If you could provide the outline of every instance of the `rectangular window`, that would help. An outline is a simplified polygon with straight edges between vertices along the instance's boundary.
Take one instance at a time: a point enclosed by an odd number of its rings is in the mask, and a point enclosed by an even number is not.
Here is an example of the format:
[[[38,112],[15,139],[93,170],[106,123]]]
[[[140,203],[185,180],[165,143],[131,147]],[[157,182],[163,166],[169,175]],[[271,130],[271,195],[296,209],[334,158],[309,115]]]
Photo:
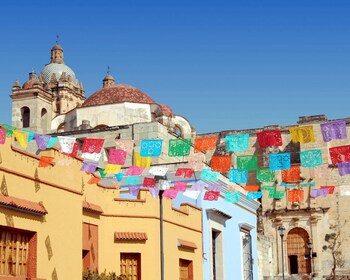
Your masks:
[[[213,280],[220,279],[223,277],[223,258],[222,237],[222,232],[217,230],[212,229],[212,266]]]
[[[253,271],[252,244],[250,232],[242,230],[241,232],[242,248],[242,252],[243,272],[243,279],[246,280],[253,280]]]
[[[34,233],[24,231],[9,229],[4,227],[0,227],[0,275],[13,276],[36,277],[36,234]],[[30,254],[30,250],[32,250],[31,255]]]
[[[139,253],[121,253],[120,256],[120,274],[129,277],[128,279],[133,280],[141,280],[141,254]]]
[[[189,260],[181,259],[179,261],[179,280],[193,280],[193,262]]]

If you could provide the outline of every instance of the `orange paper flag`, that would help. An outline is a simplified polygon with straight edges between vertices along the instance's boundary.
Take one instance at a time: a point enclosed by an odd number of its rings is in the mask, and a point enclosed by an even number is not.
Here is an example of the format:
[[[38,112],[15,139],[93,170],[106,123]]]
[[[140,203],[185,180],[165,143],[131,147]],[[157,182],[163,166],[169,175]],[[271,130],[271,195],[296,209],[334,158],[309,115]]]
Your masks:
[[[39,167],[46,167],[50,166],[53,162],[54,158],[53,157],[45,156],[41,156],[39,163]]]
[[[203,152],[209,150],[213,150],[216,148],[216,144],[218,139],[217,135],[213,137],[207,137],[199,138],[195,138],[194,144],[195,152]]]
[[[225,172],[229,171],[231,167],[231,156],[212,156],[211,163],[211,169],[212,171]]]
[[[292,165],[289,170],[282,170],[282,181],[285,182],[290,182],[299,181],[300,179],[300,165]]]
[[[288,201],[291,202],[302,202],[304,198],[304,190],[293,189],[295,190],[290,190],[288,193]]]
[[[259,190],[259,186],[257,185],[246,185],[244,189],[247,191],[252,192],[257,192]]]

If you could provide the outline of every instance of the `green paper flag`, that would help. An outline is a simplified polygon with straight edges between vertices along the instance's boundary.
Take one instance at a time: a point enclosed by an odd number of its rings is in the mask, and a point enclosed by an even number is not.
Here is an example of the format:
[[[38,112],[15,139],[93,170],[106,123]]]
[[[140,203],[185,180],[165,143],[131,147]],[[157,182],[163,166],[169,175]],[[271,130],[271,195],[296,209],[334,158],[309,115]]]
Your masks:
[[[237,159],[237,169],[240,170],[246,170],[250,171],[258,169],[257,168],[257,164],[258,160],[256,155],[249,155],[245,156],[238,156]]]
[[[168,153],[169,157],[183,156],[187,156],[190,154],[190,150],[192,141],[190,138],[185,138],[183,139],[181,138],[177,139],[170,139],[169,142],[169,151]]]
[[[286,192],[280,191],[275,191],[273,195],[273,198],[276,199],[280,199],[284,197],[285,193]]]
[[[257,180],[260,182],[274,182],[275,180],[275,171],[268,168],[261,168],[257,170]]]

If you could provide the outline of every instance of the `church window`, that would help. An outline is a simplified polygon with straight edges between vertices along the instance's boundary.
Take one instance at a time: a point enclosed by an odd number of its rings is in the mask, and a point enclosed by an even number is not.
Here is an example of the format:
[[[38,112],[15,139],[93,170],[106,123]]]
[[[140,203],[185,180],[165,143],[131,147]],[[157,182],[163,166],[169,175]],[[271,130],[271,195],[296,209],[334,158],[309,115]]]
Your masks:
[[[21,109],[22,123],[22,127],[24,128],[28,128],[30,125],[30,109],[27,107],[22,107]]]
[[[44,107],[41,111],[41,128],[42,128],[46,129],[47,127],[48,116],[47,111]]]

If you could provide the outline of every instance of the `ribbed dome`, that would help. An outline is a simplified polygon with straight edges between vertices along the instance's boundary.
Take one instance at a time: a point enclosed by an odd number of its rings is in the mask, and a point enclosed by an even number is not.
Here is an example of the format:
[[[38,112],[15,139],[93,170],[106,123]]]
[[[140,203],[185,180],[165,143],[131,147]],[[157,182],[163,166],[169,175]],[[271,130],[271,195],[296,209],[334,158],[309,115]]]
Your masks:
[[[76,80],[75,74],[71,68],[64,64],[53,63],[49,63],[51,64],[48,64],[42,69],[41,74],[43,75],[43,79],[46,84],[50,79],[52,74],[54,73],[56,77],[56,79],[59,79],[60,78],[62,73],[65,72],[67,77],[69,75],[74,83]]]
[[[101,89],[96,92],[88,98],[86,100],[82,105],[82,107],[110,104],[119,103],[129,102],[134,103],[141,103],[152,104],[156,102],[147,95],[133,86],[122,84],[112,85]]]

